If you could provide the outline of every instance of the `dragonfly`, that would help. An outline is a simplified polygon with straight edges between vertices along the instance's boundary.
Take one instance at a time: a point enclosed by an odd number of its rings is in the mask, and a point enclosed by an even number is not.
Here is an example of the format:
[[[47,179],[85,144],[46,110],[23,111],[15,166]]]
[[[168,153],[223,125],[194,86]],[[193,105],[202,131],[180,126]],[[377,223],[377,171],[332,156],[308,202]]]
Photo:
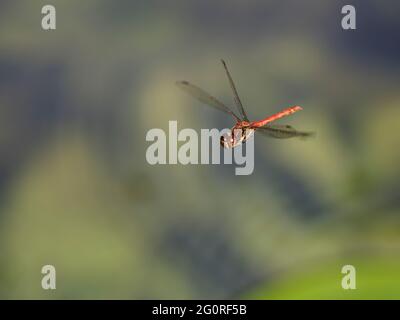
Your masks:
[[[251,122],[248,118],[242,103],[240,99],[232,77],[224,60],[221,60],[231,88],[234,96],[234,102],[239,113],[237,114],[230,108],[221,102],[216,98],[200,88],[187,81],[177,81],[176,85],[193,97],[197,99],[204,104],[226,113],[233,117],[235,124],[229,131],[220,137],[220,143],[223,148],[233,148],[238,145],[247,141],[256,131],[273,138],[285,139],[295,137],[306,138],[314,135],[314,132],[300,131],[290,125],[270,124],[276,120],[288,116],[303,109],[297,105],[286,108],[276,113],[261,120]]]

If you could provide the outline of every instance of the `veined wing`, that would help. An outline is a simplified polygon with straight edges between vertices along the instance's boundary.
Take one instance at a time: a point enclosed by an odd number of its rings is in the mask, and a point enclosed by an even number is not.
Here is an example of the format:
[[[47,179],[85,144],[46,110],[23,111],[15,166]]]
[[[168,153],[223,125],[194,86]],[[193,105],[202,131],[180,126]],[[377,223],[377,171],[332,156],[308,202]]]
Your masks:
[[[315,133],[311,132],[299,131],[289,125],[274,125],[270,124],[265,126],[256,128],[256,131],[260,132],[270,137],[283,139],[295,137],[307,138],[315,135]]]
[[[224,60],[221,59],[222,62],[226,72],[231,88],[234,94],[234,100],[239,112],[243,119],[244,120],[249,122],[249,120],[246,114],[243,106],[237,92],[235,85]]]
[[[235,120],[239,121],[240,119],[233,111],[217,99],[206,92],[200,88],[192,84],[187,81],[177,81],[176,84],[179,87],[187,93],[207,105],[231,115],[235,118]]]

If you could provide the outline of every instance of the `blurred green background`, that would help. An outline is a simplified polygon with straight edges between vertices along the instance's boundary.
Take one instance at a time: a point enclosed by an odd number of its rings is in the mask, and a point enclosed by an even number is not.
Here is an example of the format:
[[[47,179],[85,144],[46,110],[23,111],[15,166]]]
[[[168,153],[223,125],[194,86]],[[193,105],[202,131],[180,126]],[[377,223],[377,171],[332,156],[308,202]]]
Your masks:
[[[75,1],[59,0],[45,1],[1,0],[0,9],[0,299],[66,299],[253,298],[257,299],[348,298],[400,299],[400,169],[399,14],[400,5],[393,1],[350,1],[357,9],[357,31],[344,31],[341,27],[343,1],[127,1],[97,0]],[[296,103],[305,109],[284,121],[300,129],[317,131],[317,138],[310,140],[273,140],[256,136],[255,171],[251,176],[234,176],[234,167],[227,165],[176,165],[152,166],[146,163],[146,132],[152,128],[168,129],[168,120],[178,120],[178,128],[224,128],[232,126],[231,119],[189,98],[174,86],[176,80],[190,80],[232,106],[232,97],[219,58],[227,61],[250,119],[259,119]],[[42,31],[41,26],[41,7],[53,3],[57,11],[57,31]],[[57,272],[57,290],[41,289],[41,267],[47,264],[55,265]],[[341,289],[341,267],[347,264],[355,265],[357,272],[357,290]]]

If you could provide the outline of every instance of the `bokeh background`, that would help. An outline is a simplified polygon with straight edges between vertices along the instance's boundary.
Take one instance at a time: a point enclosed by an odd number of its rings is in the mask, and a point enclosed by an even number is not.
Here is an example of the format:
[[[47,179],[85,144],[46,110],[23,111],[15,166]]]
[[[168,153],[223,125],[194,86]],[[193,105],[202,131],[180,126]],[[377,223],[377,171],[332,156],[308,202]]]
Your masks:
[[[1,0],[0,10],[0,297],[4,299],[133,299],[248,298],[261,299],[340,298],[400,298],[400,155],[399,26],[400,5],[394,1],[348,1],[357,9],[357,31],[344,31],[341,27],[343,1],[131,1],[93,0],[77,1],[57,0],[45,1]],[[168,129],[168,120],[177,120],[179,128],[224,128],[233,125],[230,118],[200,104],[177,89],[175,80],[189,80],[233,106],[233,99],[219,58],[226,59],[250,118],[259,119],[294,104],[302,105],[305,110],[283,121],[300,129],[317,131],[317,138],[310,140],[273,140],[256,136],[255,172],[249,176],[235,176],[233,165],[149,165],[146,161],[146,132],[152,128]],[[42,31],[41,26],[41,7],[53,3],[57,11],[57,31]],[[41,288],[41,267],[47,264],[55,265],[57,272],[57,289],[46,291]],[[355,265],[357,272],[357,290],[341,289],[341,267],[347,264]]]

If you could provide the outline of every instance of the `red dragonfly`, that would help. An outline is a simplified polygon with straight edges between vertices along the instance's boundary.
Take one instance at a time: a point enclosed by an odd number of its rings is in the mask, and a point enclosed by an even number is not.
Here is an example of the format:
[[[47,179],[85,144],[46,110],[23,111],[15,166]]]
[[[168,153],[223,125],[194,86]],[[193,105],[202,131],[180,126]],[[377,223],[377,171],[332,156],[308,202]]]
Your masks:
[[[236,114],[229,108],[217,99],[198,87],[186,81],[179,81],[175,83],[186,92],[205,104],[231,115],[236,122],[229,133],[221,136],[220,141],[221,145],[225,148],[232,148],[245,141],[253,135],[255,131],[261,132],[270,137],[277,138],[284,138],[301,137],[305,138],[313,135],[312,132],[299,131],[289,125],[281,125],[271,124],[271,122],[294,113],[303,109],[299,106],[295,106],[289,107],[277,113],[258,121],[250,121],[247,116],[241,101],[238,95],[235,85],[224,60],[221,60],[225,70],[232,90],[234,95],[234,101],[239,112],[240,116]]]

